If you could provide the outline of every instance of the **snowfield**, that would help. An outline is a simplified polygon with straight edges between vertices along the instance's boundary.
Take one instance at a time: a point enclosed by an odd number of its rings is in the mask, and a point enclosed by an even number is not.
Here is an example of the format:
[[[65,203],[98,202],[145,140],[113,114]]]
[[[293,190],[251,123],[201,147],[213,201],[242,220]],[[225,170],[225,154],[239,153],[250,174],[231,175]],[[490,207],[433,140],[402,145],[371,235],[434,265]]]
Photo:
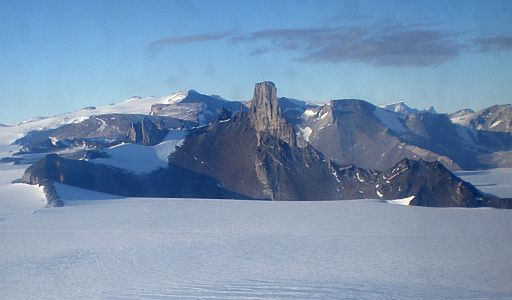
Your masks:
[[[470,182],[482,191],[496,195],[502,197],[512,197],[512,168],[497,168],[499,169],[488,170],[466,171],[459,171],[454,173],[460,177],[464,180]]]
[[[83,298],[92,299],[250,299],[261,298],[284,299],[368,298],[373,299],[396,298],[408,299],[485,298],[512,298],[512,211],[492,209],[444,209],[393,205],[377,200],[318,202],[289,202],[171,199],[125,198],[87,191],[58,184],[57,188],[66,203],[64,208],[43,208],[42,193],[38,187],[9,183],[23,173],[23,167],[0,164],[0,299],[72,299]]]
[[[135,173],[148,173],[159,168],[164,168],[168,166],[168,156],[175,151],[178,146],[182,145],[187,134],[187,131],[183,130],[170,130],[164,140],[158,144],[153,146],[147,146],[139,144],[123,143],[109,148],[104,151],[109,155],[109,158],[98,158],[89,160],[90,162],[110,165],[116,167],[125,169]]]

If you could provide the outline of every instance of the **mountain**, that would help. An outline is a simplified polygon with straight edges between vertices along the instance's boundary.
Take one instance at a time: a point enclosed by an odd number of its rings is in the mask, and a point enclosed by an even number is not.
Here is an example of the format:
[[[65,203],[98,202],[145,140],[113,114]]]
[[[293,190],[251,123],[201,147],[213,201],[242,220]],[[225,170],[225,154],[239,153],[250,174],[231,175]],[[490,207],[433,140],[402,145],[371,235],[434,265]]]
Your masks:
[[[389,170],[380,174],[380,187],[377,192],[381,198],[388,199],[408,199],[410,205],[436,207],[481,207],[512,208],[512,199],[504,199],[491,195],[483,193],[469,183],[462,180],[447,169],[440,162],[432,162],[411,160],[406,158]]]
[[[410,111],[406,114],[383,109],[363,100],[353,99],[331,100],[325,105],[304,109],[301,117],[286,115],[305,139],[323,154],[341,164],[354,164],[362,167],[385,170],[391,167],[403,158],[422,159],[429,161],[440,161],[452,170],[503,167],[511,166],[512,135],[508,133],[492,132],[471,128],[452,123],[448,116],[430,111]]]
[[[301,137],[324,155],[341,165],[353,164],[361,167],[382,170],[386,170],[404,158],[439,161],[452,170],[469,170],[512,166],[512,133],[500,131],[507,124],[507,105],[493,108],[488,113],[480,112],[484,116],[473,120],[489,120],[487,127],[494,126],[491,131],[467,121],[468,127],[453,122],[469,118],[477,113],[466,110],[448,116],[435,113],[434,109],[425,111],[411,108],[402,101],[378,107],[363,100],[351,99],[334,100],[324,105],[315,104],[291,98],[277,98],[282,115],[292,124]],[[192,90],[158,98],[154,97],[143,98],[133,97],[121,103],[100,107],[87,107],[79,111],[52,117],[35,119],[17,126],[2,128],[3,132],[12,132],[15,144],[21,147],[15,157],[8,157],[2,161],[33,162],[35,153],[62,152],[71,148],[78,149],[84,147],[98,149],[111,147],[124,142],[137,143],[148,143],[142,138],[138,142],[134,135],[146,117],[154,124],[160,124],[163,130],[188,129],[199,126],[206,126],[217,120],[227,120],[234,114],[248,110],[252,100],[246,103],[225,100],[219,96],[202,94]],[[163,138],[163,133],[158,138],[150,143],[154,145]]]
[[[467,109],[458,111],[449,115],[452,122],[458,124],[480,130],[512,133],[512,104],[505,104],[503,105],[495,105],[476,112]]]
[[[210,96],[199,93],[193,90],[188,90],[190,91],[181,94],[180,97],[171,98],[165,103],[158,103],[151,106],[150,114],[156,116],[167,116],[197,123],[200,126],[206,125],[219,117],[223,109],[233,113],[246,110],[248,109],[243,103],[235,101],[228,101],[219,96],[214,95]]]
[[[421,137],[407,126],[420,120],[424,120],[423,116],[430,116],[426,113],[422,113],[419,119],[416,115],[406,116],[385,110],[363,100],[351,99],[344,99],[340,100],[334,100],[315,111],[306,111],[303,122],[300,126],[302,131],[309,143],[330,158],[335,160],[341,164],[353,164],[363,167],[381,170],[388,169],[405,157],[434,161],[439,160],[453,169],[461,168],[458,163],[443,153],[434,150],[434,143],[428,146],[420,145],[422,141],[430,142],[437,137],[423,131]]]
[[[186,92],[180,92],[162,98],[151,97],[145,98],[133,97],[119,104],[113,104],[103,107],[87,107],[79,111],[52,117],[39,118],[22,123],[15,127],[9,128],[19,136],[20,131],[22,136],[12,142],[21,147],[14,160],[19,162],[26,161],[24,154],[55,152],[71,148],[91,147],[98,148],[110,147],[124,142],[139,143],[150,145],[155,145],[165,137],[165,133],[170,129],[185,129],[208,124],[214,120],[225,117],[236,112],[247,110],[246,106],[240,102],[229,101],[217,96],[208,96],[192,90]],[[150,137],[145,129],[151,128],[152,136],[151,141],[146,139]]]
[[[398,101],[398,102],[387,104],[379,105],[379,107],[387,110],[390,111],[404,115],[406,115],[423,112],[436,113],[435,109],[431,106],[429,109],[425,110],[420,110],[413,108],[412,108],[407,105],[406,105],[404,101]]]
[[[395,199],[399,197],[411,199],[409,204],[427,206],[452,206],[475,207],[486,206],[509,208],[512,200],[484,194],[470,184],[463,181],[438,162],[419,161],[404,159],[388,171],[383,172],[349,165],[343,166],[329,159],[298,135],[294,125],[288,121],[281,109],[275,85],[269,81],[256,84],[248,112],[243,110],[227,119],[219,119],[206,126],[191,128],[181,145],[169,152],[168,166],[143,174],[139,174],[117,167],[91,161],[67,159],[54,154],[46,156],[28,168],[23,177],[24,182],[32,184],[53,181],[98,191],[125,196],[221,198],[285,200],[337,200],[370,198]],[[320,119],[328,119],[338,114],[345,115],[355,107],[367,106],[361,110],[363,116],[367,113],[376,114],[367,103],[355,100],[330,103],[330,111],[321,115]],[[391,122],[388,115],[384,115],[384,120]]]
[[[143,122],[147,127],[155,123],[159,125],[163,131],[191,126],[194,124],[186,121],[169,117],[157,117],[138,114],[105,114],[101,115],[94,115],[82,121],[63,125],[56,128],[30,131],[24,136],[14,141],[14,143],[21,146],[20,153],[34,153],[49,152],[74,146],[76,147],[85,145],[96,146],[111,146],[126,141],[134,140],[131,142],[138,143],[131,137],[135,132],[135,127],[142,127]]]
[[[232,191],[259,199],[286,200],[322,200],[339,199],[343,197],[360,198],[356,176],[340,178],[337,167],[316,150],[298,137],[292,124],[286,121],[278,101],[274,84],[269,82],[263,82],[256,85],[253,99],[250,104],[249,112],[238,114],[231,120],[214,124],[206,128],[193,131],[180,148],[170,156],[169,163],[218,179],[222,186]]]

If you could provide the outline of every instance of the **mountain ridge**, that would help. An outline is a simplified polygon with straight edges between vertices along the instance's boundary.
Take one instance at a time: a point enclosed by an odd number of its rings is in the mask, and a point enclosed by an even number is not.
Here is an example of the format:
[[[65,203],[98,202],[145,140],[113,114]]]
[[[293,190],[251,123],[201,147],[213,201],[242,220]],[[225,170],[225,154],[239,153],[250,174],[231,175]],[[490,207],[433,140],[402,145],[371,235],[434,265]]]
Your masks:
[[[104,192],[125,195],[200,197],[230,197],[250,199],[287,200],[335,200],[372,198],[391,199],[413,197],[412,205],[477,207],[486,206],[509,208],[511,200],[481,193],[478,189],[454,175],[439,162],[415,161],[404,158],[391,169],[383,172],[354,166],[343,166],[329,159],[300,137],[295,128],[286,118],[280,108],[275,85],[270,81],[255,84],[254,95],[248,111],[243,110],[226,119],[219,119],[205,126],[191,128],[182,145],[169,155],[167,168],[159,169],[145,175],[138,175],[104,165],[66,159],[54,154],[44,158],[27,169],[23,177],[24,183],[37,184],[44,180],[50,180]],[[369,103],[353,100],[342,102],[332,102],[326,116],[321,118],[333,123],[337,117],[333,112],[341,112],[341,116],[355,108],[363,107],[362,112],[368,116],[374,113]],[[443,184],[439,184],[439,178],[443,178]]]

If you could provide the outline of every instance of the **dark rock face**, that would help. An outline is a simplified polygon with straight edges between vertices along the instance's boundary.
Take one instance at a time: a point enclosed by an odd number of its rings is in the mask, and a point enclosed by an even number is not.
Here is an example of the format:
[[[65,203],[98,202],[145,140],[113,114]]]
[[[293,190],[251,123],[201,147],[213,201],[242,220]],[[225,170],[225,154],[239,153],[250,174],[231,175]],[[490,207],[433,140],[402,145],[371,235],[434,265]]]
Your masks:
[[[45,196],[47,204],[45,205],[48,207],[60,207],[64,206],[64,203],[60,198],[57,192],[53,183],[53,181],[46,179],[42,180],[41,180],[40,184],[43,188],[43,192]]]
[[[60,158],[57,154],[48,154],[47,156],[31,166],[26,170],[22,178],[22,182],[46,186],[48,182],[56,182],[101,192],[130,197],[185,197],[251,199],[249,197],[228,191],[220,186],[216,180],[173,165],[165,169],[160,169],[146,175],[138,175],[125,170],[105,165],[92,163],[85,161]]]
[[[412,201],[411,205],[443,207],[479,207],[483,196],[480,191],[470,184],[462,180],[449,171],[440,162],[429,162],[421,160],[417,161],[408,159],[404,159],[391,169],[381,174],[380,179],[382,188],[379,191],[385,199],[399,199],[408,197],[414,194],[415,198]]]
[[[167,134],[169,130],[165,129],[164,125],[161,121],[156,124],[153,123],[150,119],[146,117],[141,122],[133,123],[130,127],[128,134],[128,140],[133,143],[146,145],[149,146],[155,145],[159,143],[164,139]]]
[[[378,194],[382,195],[382,199],[400,199],[415,196],[409,205],[437,207],[484,207],[511,208],[512,203],[512,199],[504,199],[488,194],[483,193],[474,186],[458,177],[451,172],[439,162],[429,162],[421,160],[417,161],[416,160],[404,159],[389,170],[379,175],[379,183]]]

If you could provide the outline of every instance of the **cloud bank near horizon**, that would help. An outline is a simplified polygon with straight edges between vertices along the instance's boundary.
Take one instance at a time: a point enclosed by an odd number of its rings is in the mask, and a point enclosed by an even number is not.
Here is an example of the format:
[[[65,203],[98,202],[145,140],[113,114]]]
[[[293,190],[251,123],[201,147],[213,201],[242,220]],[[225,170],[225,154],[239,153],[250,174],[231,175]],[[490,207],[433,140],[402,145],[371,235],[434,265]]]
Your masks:
[[[265,55],[280,52],[286,52],[290,54],[292,60],[303,63],[329,63],[334,64],[346,62],[357,62],[371,65],[377,67],[431,67],[441,65],[450,61],[465,53],[472,52],[508,51],[512,49],[512,35],[499,35],[464,39],[462,34],[458,32],[432,28],[424,24],[404,24],[380,21],[369,25],[311,27],[301,28],[287,28],[262,30],[244,34],[236,34],[232,32],[207,32],[191,35],[171,36],[151,42],[148,46],[148,50],[152,53],[159,53],[167,48],[190,44],[224,41],[234,46],[241,46],[248,47],[248,56]]]

